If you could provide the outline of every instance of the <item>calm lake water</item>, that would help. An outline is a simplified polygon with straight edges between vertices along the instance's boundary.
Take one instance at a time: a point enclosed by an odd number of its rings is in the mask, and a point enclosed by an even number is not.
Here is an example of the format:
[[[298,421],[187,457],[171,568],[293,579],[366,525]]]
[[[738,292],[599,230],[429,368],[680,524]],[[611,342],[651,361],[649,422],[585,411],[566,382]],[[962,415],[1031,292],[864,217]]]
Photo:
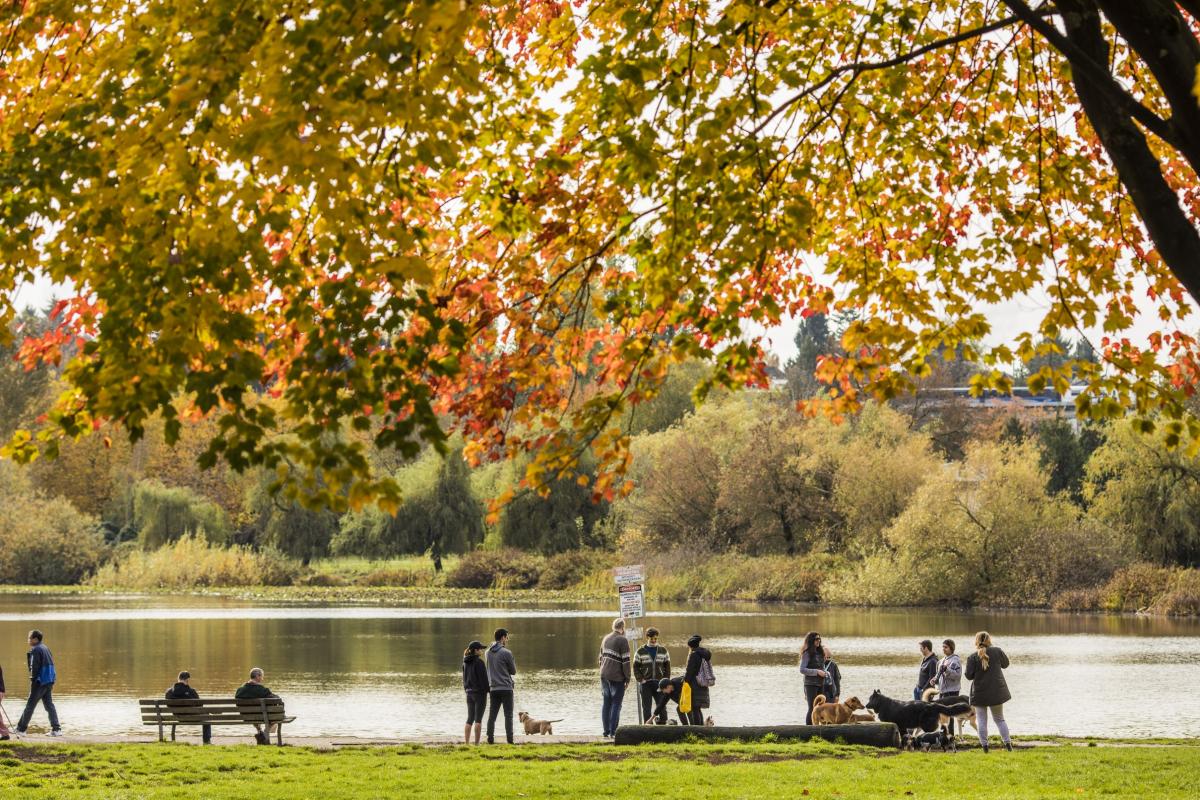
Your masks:
[[[268,686],[284,697],[297,722],[287,728],[291,735],[403,737],[461,734],[465,713],[459,674],[462,648],[473,638],[488,642],[495,627],[508,627],[518,668],[516,707],[543,718],[563,718],[556,733],[599,735],[600,692],[595,661],[614,612],[602,605],[400,606],[271,603],[192,597],[0,595],[0,661],[8,687],[7,712],[16,720],[27,688],[24,639],[29,628],[41,628],[55,656],[60,681],[54,693],[64,728],[78,734],[150,733],[140,723],[136,698],[161,696],[179,669],[189,669],[201,696],[230,696],[252,665],[265,668]],[[902,700],[910,697],[919,662],[917,640],[955,638],[965,659],[974,631],[988,629],[1013,662],[1006,674],[1014,696],[1005,713],[1015,735],[1200,736],[1200,621],[1027,613],[959,613],[930,610],[869,610],[697,603],[665,606],[642,623],[660,627],[677,672],[683,668],[688,635],[701,632],[712,651],[717,680],[710,712],[721,725],[803,723],[804,705],[796,654],[805,631],[818,629],[842,667],[844,696],[866,697],[874,687]],[[1148,714],[1129,714],[1130,703],[1148,703],[1156,710]],[[624,707],[623,722],[637,722],[631,694]],[[38,709],[33,730],[46,726],[44,712]]]

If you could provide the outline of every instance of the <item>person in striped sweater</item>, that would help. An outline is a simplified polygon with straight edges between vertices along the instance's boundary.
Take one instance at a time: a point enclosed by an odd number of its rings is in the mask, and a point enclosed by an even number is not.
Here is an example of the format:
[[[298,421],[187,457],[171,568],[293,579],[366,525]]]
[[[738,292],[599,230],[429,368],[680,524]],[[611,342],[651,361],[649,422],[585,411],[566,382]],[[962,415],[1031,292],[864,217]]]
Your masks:
[[[612,631],[602,640],[599,660],[602,695],[602,718],[603,736],[608,737],[615,735],[619,722],[624,695],[631,678],[630,644],[625,634],[625,619],[619,618],[612,622]]]

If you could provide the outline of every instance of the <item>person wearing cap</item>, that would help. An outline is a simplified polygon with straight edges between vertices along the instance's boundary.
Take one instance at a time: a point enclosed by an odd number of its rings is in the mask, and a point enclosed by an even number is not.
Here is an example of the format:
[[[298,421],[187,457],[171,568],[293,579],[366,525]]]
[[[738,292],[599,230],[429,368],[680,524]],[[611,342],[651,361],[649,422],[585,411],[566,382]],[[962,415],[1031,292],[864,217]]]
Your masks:
[[[482,723],[490,688],[486,665],[481,655],[485,647],[480,641],[476,640],[469,643],[463,654],[462,673],[462,682],[466,697],[468,713],[464,731],[464,742],[470,745],[472,729],[474,730],[474,741],[477,746],[480,742]]]
[[[684,680],[690,685],[692,697],[691,710],[689,717],[689,724],[696,725],[704,725],[703,709],[710,708],[710,693],[708,687],[700,685],[697,678],[703,662],[708,662],[711,670],[711,653],[708,649],[701,646],[702,637],[698,634],[693,634],[687,641],[689,653],[684,676]]]
[[[669,702],[679,703],[684,682],[684,676],[678,676],[674,678],[662,678],[657,683],[655,716],[661,723],[665,723],[667,716],[667,707]],[[680,723],[684,725],[692,724],[690,716],[681,711],[677,711]]]
[[[630,643],[625,635],[625,619],[617,618],[612,622],[611,631],[602,641],[599,657],[600,674],[602,693],[602,724],[604,737],[614,736],[617,729],[626,688],[631,679]]]
[[[642,721],[650,720],[653,709],[658,707],[658,686],[661,679],[670,677],[671,668],[669,652],[666,647],[658,644],[659,630],[651,626],[646,632],[647,643],[638,648],[633,661],[633,675],[639,686],[639,695]],[[665,710],[663,715],[656,717],[658,724],[666,724]]]

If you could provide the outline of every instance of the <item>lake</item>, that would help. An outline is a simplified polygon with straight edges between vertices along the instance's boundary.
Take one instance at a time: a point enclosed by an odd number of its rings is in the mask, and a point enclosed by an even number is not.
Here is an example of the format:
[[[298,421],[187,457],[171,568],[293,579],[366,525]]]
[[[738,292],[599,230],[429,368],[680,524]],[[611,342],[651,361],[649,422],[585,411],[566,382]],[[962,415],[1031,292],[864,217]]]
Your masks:
[[[73,734],[144,734],[135,699],[161,696],[180,669],[188,669],[201,696],[231,696],[253,665],[266,670],[266,684],[283,697],[297,721],[284,732],[293,736],[421,737],[461,734],[465,713],[460,677],[461,651],[472,638],[490,643],[493,629],[507,626],[518,667],[516,707],[541,718],[561,719],[555,733],[599,735],[600,690],[596,664],[599,644],[615,613],[601,604],[420,605],[416,606],[256,602],[226,598],[145,596],[13,595],[0,595],[0,662],[9,689],[5,707],[15,722],[27,692],[26,631],[41,628],[55,657],[59,678],[54,694],[64,729]],[[1200,736],[1200,621],[1145,617],[926,610],[875,610],[746,604],[692,603],[658,606],[641,624],[660,627],[677,673],[683,669],[688,635],[699,632],[712,650],[717,683],[710,712],[721,725],[803,723],[804,705],[797,653],[805,632],[818,629],[843,670],[843,696],[866,698],[875,687],[898,699],[910,698],[919,663],[917,640],[953,638],[965,660],[975,631],[988,629],[1013,662],[1006,675],[1014,696],[1005,713],[1014,735]],[[637,722],[632,690],[625,703],[622,722]],[[32,731],[45,727],[44,711],[38,709]]]

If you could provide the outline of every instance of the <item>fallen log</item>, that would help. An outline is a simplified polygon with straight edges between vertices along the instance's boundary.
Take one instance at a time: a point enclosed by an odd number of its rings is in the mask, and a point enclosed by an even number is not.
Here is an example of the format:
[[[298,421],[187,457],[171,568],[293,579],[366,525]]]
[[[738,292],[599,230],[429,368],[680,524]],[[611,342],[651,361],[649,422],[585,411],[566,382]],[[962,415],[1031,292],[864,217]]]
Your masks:
[[[901,742],[898,727],[892,723],[865,723],[857,724],[812,726],[806,725],[749,726],[745,727],[717,726],[628,725],[619,727],[614,738],[617,745],[631,745],[645,743],[669,743],[682,741],[690,737],[706,740],[760,740],[769,734],[774,740],[804,741],[814,738],[851,744],[898,748]]]

